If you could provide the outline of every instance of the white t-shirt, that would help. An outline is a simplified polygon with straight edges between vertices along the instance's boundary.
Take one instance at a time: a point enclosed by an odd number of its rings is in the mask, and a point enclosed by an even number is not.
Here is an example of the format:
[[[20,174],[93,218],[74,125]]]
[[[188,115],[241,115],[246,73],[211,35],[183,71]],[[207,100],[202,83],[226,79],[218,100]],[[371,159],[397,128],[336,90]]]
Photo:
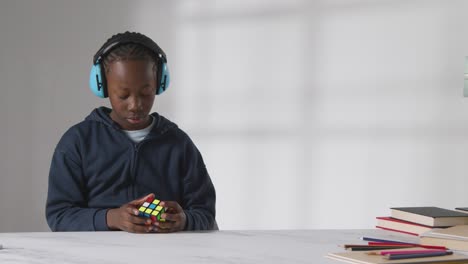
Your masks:
[[[152,120],[151,124],[145,128],[140,130],[123,130],[126,135],[135,143],[139,143],[140,142],[148,135],[155,123],[154,117],[150,116]]]

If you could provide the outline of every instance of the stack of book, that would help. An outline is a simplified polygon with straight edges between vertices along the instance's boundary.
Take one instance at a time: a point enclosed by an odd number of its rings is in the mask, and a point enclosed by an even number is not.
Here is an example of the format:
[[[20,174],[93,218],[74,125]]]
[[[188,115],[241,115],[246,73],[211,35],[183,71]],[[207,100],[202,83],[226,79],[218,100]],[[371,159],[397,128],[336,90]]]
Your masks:
[[[330,253],[325,256],[328,258],[348,263],[365,264],[410,263],[468,263],[468,255],[455,253],[451,250],[464,250],[468,251],[468,214],[462,211],[463,208],[456,208],[456,210],[450,210],[437,207],[395,207],[391,209],[391,216],[387,217],[377,217],[377,227],[383,229],[419,236],[419,243],[415,244],[401,241],[383,240],[385,239],[363,237],[362,239],[369,242],[366,244],[357,244],[343,245],[348,252]]]
[[[430,245],[444,246],[453,250],[468,251],[468,225],[459,225],[448,228],[444,229],[435,229],[426,233],[422,234],[420,238],[421,243],[425,244]]]
[[[468,224],[468,214],[460,211],[452,210],[436,207],[395,207],[391,209],[391,216],[387,217],[377,217],[377,223],[376,227],[382,229],[404,233],[412,235],[418,236],[431,231],[437,228],[445,228],[457,225],[461,225]]]

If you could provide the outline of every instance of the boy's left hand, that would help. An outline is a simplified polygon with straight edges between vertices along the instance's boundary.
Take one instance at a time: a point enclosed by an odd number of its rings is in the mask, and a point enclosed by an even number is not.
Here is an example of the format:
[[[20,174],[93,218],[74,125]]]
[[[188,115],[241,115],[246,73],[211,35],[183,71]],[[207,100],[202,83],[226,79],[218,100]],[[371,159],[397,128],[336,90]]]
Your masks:
[[[166,212],[160,216],[167,221],[161,222],[157,221],[153,223],[153,227],[155,232],[164,233],[175,232],[183,230],[185,226],[186,222],[186,216],[184,211],[178,203],[174,201],[162,201],[160,205],[167,208]]]

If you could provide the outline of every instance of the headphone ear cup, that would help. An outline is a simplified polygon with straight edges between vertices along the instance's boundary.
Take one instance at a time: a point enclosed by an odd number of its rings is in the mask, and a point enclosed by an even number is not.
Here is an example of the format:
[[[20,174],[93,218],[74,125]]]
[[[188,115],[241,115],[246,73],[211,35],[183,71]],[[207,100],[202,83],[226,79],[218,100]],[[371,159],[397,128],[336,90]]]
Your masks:
[[[102,68],[100,63],[98,63],[93,65],[90,72],[89,83],[90,90],[97,96],[101,98],[106,98],[107,94],[105,90],[106,89],[104,79],[104,77],[102,73]]]
[[[170,77],[169,70],[167,66],[167,63],[162,63],[161,68],[161,76],[159,79],[159,84],[157,89],[156,90],[156,95],[159,95],[163,93],[169,86],[170,81]]]

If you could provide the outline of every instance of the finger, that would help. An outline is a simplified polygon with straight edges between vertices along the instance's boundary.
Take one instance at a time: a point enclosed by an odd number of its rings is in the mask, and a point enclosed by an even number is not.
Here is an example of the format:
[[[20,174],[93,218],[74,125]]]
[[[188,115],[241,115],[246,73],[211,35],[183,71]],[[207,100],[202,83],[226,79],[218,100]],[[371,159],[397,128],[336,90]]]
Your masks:
[[[131,215],[138,216],[139,214],[139,210],[135,207],[131,206],[133,205],[129,205],[125,207],[125,212],[126,212]]]
[[[182,212],[183,210],[181,206],[175,201],[163,201],[159,204],[164,207],[171,208],[175,209],[177,213]]]
[[[165,207],[167,208],[166,212],[172,214],[176,214],[177,213],[176,209],[172,208]]]
[[[171,213],[166,213],[168,212],[161,214],[161,218],[167,220],[165,221],[174,222],[181,221],[181,217],[180,213],[175,213],[177,214]]]
[[[152,220],[148,218],[144,217],[142,217],[130,215],[128,219],[127,220],[131,223],[137,225],[150,225],[152,224]]]
[[[174,227],[175,224],[176,226],[176,222],[162,222],[156,221],[158,222],[153,223],[153,225],[160,229],[170,229]]]
[[[129,222],[134,224],[143,225],[150,225],[152,222],[152,220],[148,218],[140,216],[139,212],[140,211],[135,208],[130,207],[132,206],[126,206],[125,209],[126,215],[124,215],[124,219]]]
[[[150,200],[150,202],[154,199],[154,195],[155,194],[151,193],[147,195],[138,199],[132,201],[128,204],[131,204],[137,207],[144,203],[145,201]]]

